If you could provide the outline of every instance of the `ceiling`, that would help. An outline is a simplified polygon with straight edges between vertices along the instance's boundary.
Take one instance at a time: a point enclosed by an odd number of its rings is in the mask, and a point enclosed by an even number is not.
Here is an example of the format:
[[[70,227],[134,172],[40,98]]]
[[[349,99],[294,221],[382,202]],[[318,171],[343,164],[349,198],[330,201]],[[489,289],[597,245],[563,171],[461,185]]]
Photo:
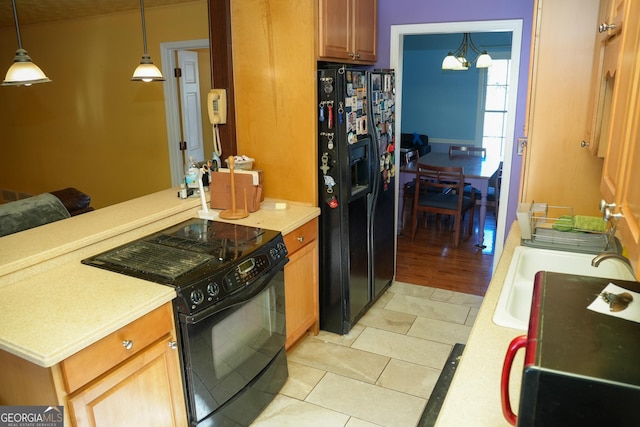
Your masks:
[[[74,18],[78,18],[140,9],[140,0],[15,0],[19,23],[20,25]],[[14,26],[13,12],[10,0],[0,0],[0,27]],[[144,4],[145,8],[191,2],[196,0],[146,0]]]

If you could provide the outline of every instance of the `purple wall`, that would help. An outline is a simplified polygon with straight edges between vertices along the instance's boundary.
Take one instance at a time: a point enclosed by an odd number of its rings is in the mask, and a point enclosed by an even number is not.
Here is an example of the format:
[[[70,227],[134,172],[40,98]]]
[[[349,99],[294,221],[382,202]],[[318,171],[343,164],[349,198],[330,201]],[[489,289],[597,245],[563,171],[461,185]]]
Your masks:
[[[378,58],[377,67],[389,67],[390,47],[390,25],[472,21],[515,19],[523,20],[521,48],[520,74],[518,84],[518,94],[515,129],[515,138],[522,136],[525,122],[532,19],[535,0],[425,0],[378,0]],[[514,144],[509,197],[509,205],[507,209],[507,230],[505,230],[505,238],[511,224],[515,218],[515,213],[517,208],[521,163],[522,158],[516,155]]]

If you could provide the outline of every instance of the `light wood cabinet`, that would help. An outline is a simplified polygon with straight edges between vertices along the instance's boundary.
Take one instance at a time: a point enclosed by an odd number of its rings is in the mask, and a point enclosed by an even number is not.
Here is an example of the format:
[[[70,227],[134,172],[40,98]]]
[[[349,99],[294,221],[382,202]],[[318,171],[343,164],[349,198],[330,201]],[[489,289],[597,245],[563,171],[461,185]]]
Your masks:
[[[595,41],[594,30],[597,26],[599,4],[598,0],[537,0],[534,18],[528,107],[525,131],[528,141],[523,161],[521,202],[542,202],[551,205],[572,206],[576,213],[586,215],[599,215],[598,207],[601,196],[598,190],[602,171],[602,159],[592,156],[589,150],[581,147],[587,125],[589,89],[592,81],[591,74]],[[568,22],[579,23],[575,25],[567,25]]]
[[[316,146],[318,114],[316,89],[316,5],[314,1],[266,0],[242,0],[231,4],[236,116],[236,130],[238,154],[244,154],[256,159],[254,167],[264,171],[264,197],[304,202],[313,205],[317,204],[317,150]]]
[[[318,60],[370,64],[376,61],[377,37],[377,0],[245,0],[231,3],[231,28],[233,44],[233,72],[236,124],[237,152],[257,159],[254,168],[264,170],[264,197],[304,202],[317,206],[318,185],[317,180],[317,131],[318,123],[317,76]],[[347,51],[359,51],[360,61],[351,61]],[[328,53],[332,48],[341,49],[343,53]]]
[[[377,55],[377,0],[319,0],[318,56],[320,60],[353,63],[375,63]]]
[[[610,143],[607,150],[601,184],[601,190],[606,202],[616,204],[613,212],[623,214],[617,222],[622,242],[636,272],[636,277],[640,279],[640,222],[640,163],[640,2],[629,1],[624,9],[624,13],[617,82],[614,95],[615,102],[612,106],[611,123],[609,135]]]
[[[319,324],[318,255],[319,257],[317,236],[318,232],[318,222],[316,218],[283,237],[289,253],[289,261],[284,270],[285,279],[286,325],[287,333],[285,346],[288,349],[307,333],[318,334]]]
[[[185,402],[175,394],[182,393],[178,377],[175,373],[178,367],[176,356],[177,352],[168,345],[172,337],[167,335],[143,351],[127,360],[115,370],[97,379],[81,390],[68,398],[68,405],[70,416],[78,427],[89,427],[105,425],[112,426],[134,425],[139,426],[176,426],[187,425],[183,407]]]
[[[606,106],[608,110],[606,125],[602,126],[601,133],[606,143],[604,152],[605,158],[600,188],[605,200],[614,201],[618,192],[623,165],[624,142],[623,127],[627,109],[630,101],[631,83],[631,74],[633,63],[633,52],[629,52],[635,29],[626,25],[623,21],[625,17],[623,14],[626,2],[621,0],[604,0],[606,16],[600,25],[613,26],[606,33],[607,44],[614,49],[615,55],[611,55],[610,67],[615,67],[616,71],[604,87],[610,91],[611,100]],[[609,93],[604,97],[608,101]]]
[[[621,42],[622,22],[624,6],[624,0],[601,0],[597,23],[597,28],[592,28],[596,35],[595,48],[593,61],[591,95],[589,99],[589,114],[586,128],[585,141],[592,153],[603,158],[607,149],[611,118],[611,111],[614,101],[614,97]]]
[[[179,358],[176,342],[171,303],[168,303],[73,355],[52,368],[43,368],[5,352],[0,352],[0,362],[4,368],[0,371],[0,403],[7,405],[49,405],[56,404],[65,406],[65,425],[73,426],[124,425],[149,426],[187,426],[187,420]]]

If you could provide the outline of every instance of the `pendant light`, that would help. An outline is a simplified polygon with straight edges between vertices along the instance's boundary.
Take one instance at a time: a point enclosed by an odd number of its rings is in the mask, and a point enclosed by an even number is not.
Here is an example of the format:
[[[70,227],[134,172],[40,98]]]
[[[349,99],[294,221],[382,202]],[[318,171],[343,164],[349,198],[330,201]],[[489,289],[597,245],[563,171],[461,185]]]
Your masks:
[[[442,70],[467,70],[471,64],[475,62],[477,68],[489,68],[492,64],[492,60],[489,54],[485,50],[481,51],[476,47],[471,38],[470,33],[464,33],[462,42],[455,52],[449,52],[442,62]],[[470,52],[475,54],[478,56],[472,61],[468,61],[468,55]]]
[[[51,82],[51,81],[37,65],[33,63],[26,50],[22,48],[21,38],[15,2],[15,0],[12,0],[12,5],[16,30],[18,42],[18,48],[15,55],[14,62],[8,70],[1,86],[18,86],[22,85],[29,86],[33,84]]]
[[[158,81],[164,81],[165,79],[160,71],[153,63],[147,51],[146,31],[144,9],[144,0],[140,0],[142,22],[143,44],[144,51],[139,65],[135,70],[131,81],[141,81],[145,82]]]

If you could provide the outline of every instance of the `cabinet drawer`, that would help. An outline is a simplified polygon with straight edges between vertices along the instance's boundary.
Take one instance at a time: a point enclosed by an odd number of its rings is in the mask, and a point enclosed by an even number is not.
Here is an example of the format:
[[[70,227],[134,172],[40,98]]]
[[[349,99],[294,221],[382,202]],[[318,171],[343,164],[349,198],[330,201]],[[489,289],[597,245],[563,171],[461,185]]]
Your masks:
[[[310,242],[317,238],[318,219],[314,217],[314,219],[301,226],[284,236],[284,241],[288,251],[289,255],[294,253],[301,248]]]
[[[60,363],[61,370],[67,392],[71,393],[90,381],[142,350],[164,335],[173,331],[173,317],[171,304],[167,303],[153,311],[105,337],[93,344],[69,357]],[[130,341],[130,346],[124,345]]]

